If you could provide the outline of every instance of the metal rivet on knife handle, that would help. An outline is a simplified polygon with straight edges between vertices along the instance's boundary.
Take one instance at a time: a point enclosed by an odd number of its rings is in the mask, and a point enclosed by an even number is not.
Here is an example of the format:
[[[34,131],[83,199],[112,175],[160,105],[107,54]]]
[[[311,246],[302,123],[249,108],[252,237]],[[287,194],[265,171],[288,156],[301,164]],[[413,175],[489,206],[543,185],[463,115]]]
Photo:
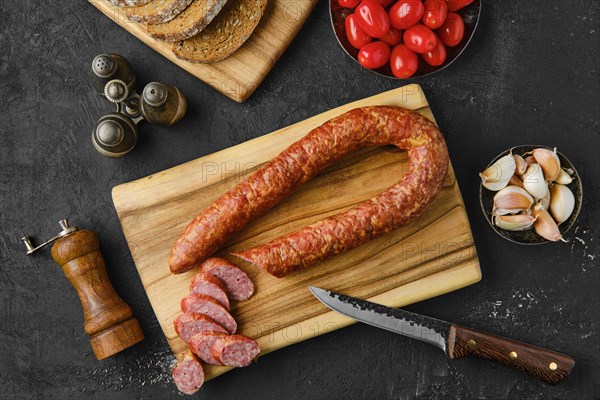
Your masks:
[[[476,344],[475,340],[471,339],[469,339],[467,343],[469,347],[475,347],[476,345]]]
[[[555,370],[556,370],[558,366],[557,365],[555,362],[551,362],[549,365],[549,369],[554,371]]]
[[[509,353],[509,357],[514,360],[515,359],[518,357],[517,353],[514,351],[513,351]]]

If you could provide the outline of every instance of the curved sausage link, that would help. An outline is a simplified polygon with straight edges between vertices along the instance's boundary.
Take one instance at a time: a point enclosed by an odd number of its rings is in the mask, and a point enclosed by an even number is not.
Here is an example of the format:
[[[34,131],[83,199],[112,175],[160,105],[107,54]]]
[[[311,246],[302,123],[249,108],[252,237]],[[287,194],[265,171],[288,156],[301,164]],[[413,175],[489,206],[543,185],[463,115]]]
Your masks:
[[[233,254],[279,277],[356,247],[365,242],[408,223],[422,213],[441,188],[448,169],[448,153],[444,139],[435,125],[422,115],[399,107],[376,106],[355,109],[334,118],[313,130],[215,202],[189,225],[173,247],[170,259],[171,271],[176,273],[185,271],[197,265],[224,244],[231,235],[287,197],[294,189],[312,178],[325,168],[352,152],[364,147],[391,144],[409,152],[409,169],[399,182],[378,195],[345,212],[330,217],[262,245]]]

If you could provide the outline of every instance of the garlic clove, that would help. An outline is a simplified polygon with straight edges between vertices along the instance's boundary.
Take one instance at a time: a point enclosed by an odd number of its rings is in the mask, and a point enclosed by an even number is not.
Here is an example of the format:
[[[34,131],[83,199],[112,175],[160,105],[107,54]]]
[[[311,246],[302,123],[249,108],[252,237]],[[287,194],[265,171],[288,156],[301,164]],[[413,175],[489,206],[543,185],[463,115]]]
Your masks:
[[[548,187],[541,167],[539,164],[533,163],[528,168],[526,172],[523,177],[523,185],[525,189],[530,194],[534,197],[540,199],[545,198],[547,193]]]
[[[528,164],[528,166],[536,162],[535,158],[533,156],[529,155],[524,157],[524,161]]]
[[[536,232],[541,236],[548,240],[553,241],[563,240],[557,224],[545,208],[539,203],[534,206],[533,212],[533,216],[536,217],[536,221],[534,223],[534,228]]]
[[[571,190],[566,186],[559,184],[555,184],[550,188],[551,195],[550,208],[550,213],[558,225],[570,218],[575,206],[575,199]]]
[[[533,225],[537,218],[531,215],[500,215],[494,217],[494,224],[498,227],[505,230],[514,231],[520,231],[530,229]]]
[[[560,172],[561,168],[560,160],[556,152],[556,147],[554,151],[544,148],[537,148],[532,151],[532,154],[536,161],[541,167],[543,171],[545,178],[550,182],[556,180]]]
[[[493,216],[502,215],[516,214],[520,214],[524,213],[528,215],[532,214],[531,213],[531,209],[530,208],[516,209],[504,209],[498,208],[493,210]]]
[[[516,175],[518,174],[514,174],[510,179],[507,186],[517,186],[523,188],[523,183],[519,176]]]
[[[551,199],[551,194],[550,190],[547,190],[547,193],[545,197],[540,199],[535,199],[537,200],[541,203],[546,210],[549,210]]]
[[[522,156],[518,155],[513,155],[515,162],[516,166],[515,170],[515,174],[520,176],[524,174],[525,173],[528,166],[527,162],[524,160]]]
[[[481,176],[483,186],[487,188],[488,190],[497,191],[505,187],[510,179],[513,175],[515,170],[515,158],[510,154],[502,157],[484,171],[480,173],[480,178]]]
[[[508,186],[497,192],[493,199],[494,201],[493,212],[498,215],[503,215],[504,211],[509,211],[506,213],[515,213],[520,212],[523,210],[528,210],[533,204],[534,200],[530,194],[522,188],[515,186]]]
[[[557,183],[565,185],[569,184],[574,180],[571,176],[565,169],[561,169],[558,176],[555,181]]]

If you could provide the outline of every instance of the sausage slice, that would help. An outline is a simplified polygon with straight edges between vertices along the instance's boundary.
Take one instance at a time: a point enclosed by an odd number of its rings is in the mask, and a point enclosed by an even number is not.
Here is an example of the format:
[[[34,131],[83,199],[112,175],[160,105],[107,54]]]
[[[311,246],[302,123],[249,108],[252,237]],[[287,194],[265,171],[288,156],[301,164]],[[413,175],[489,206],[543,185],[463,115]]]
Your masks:
[[[183,312],[199,314],[208,316],[219,324],[232,334],[237,330],[237,324],[235,320],[231,315],[228,310],[223,307],[218,301],[211,297],[206,295],[192,293],[181,300],[181,308]]]
[[[194,276],[191,284],[190,291],[191,293],[204,294],[214,298],[215,299],[228,310],[230,310],[230,303],[226,291],[226,287],[220,279],[210,274],[200,271]]]
[[[260,350],[258,343],[254,340],[248,337],[241,335],[230,335],[228,336],[221,336],[216,339],[212,347],[212,356],[222,365],[234,367],[243,367],[247,366],[258,357]]]
[[[214,343],[218,338],[229,336],[225,333],[216,331],[210,331],[208,332],[201,332],[193,336],[190,340],[189,345],[191,350],[206,363],[216,365],[222,365],[221,362],[214,358],[211,351]]]
[[[218,258],[208,258],[201,266],[201,271],[217,278],[224,284],[226,291],[230,298],[239,301],[248,299],[254,292],[254,286],[247,274],[235,265],[227,260]]]
[[[191,337],[200,332],[215,331],[227,333],[226,329],[224,328],[214,320],[206,315],[190,313],[183,313],[178,315],[174,321],[175,331],[181,339],[187,343],[189,343]]]
[[[201,363],[195,355],[190,351],[186,351],[183,356],[183,357],[172,369],[172,375],[174,382],[181,393],[189,395],[193,394],[199,390],[203,384],[205,376],[203,368]]]

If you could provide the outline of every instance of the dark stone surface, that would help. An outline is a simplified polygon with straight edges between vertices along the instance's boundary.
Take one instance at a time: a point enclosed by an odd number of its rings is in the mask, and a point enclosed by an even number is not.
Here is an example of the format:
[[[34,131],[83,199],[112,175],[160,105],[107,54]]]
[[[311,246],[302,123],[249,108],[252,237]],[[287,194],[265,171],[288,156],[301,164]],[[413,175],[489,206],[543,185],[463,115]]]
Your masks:
[[[167,369],[173,358],[140,283],[111,202],[110,188],[261,135],[342,104],[403,85],[360,70],[338,47],[328,22],[327,2],[321,0],[299,35],[254,95],[244,104],[235,103],[179,69],[110,21],[85,1],[1,1],[1,153],[0,398],[156,399],[179,398]],[[438,349],[368,326],[356,325],[277,351],[250,368],[234,371],[206,384],[199,396],[206,399],[255,398],[275,399],[286,398],[544,398],[579,399],[600,397],[600,275],[598,241],[600,90],[600,6],[593,0],[484,1],[479,31],[461,60],[437,75],[420,80],[448,143],[476,238],[484,279],[471,287],[408,307],[413,311],[487,330],[566,353],[578,360],[573,374],[556,388],[499,365],[474,359],[447,360]],[[584,180],[584,208],[566,243],[521,248],[500,238],[489,228],[478,207],[478,171],[501,150],[523,142],[557,146],[576,165]],[[81,308],[74,292],[47,254],[26,258],[19,238],[26,232],[43,239],[55,233],[55,222],[64,217],[98,232],[113,284],[136,313],[148,338],[142,344],[106,361],[96,362],[82,328]],[[158,79],[182,87],[189,100],[189,116],[173,129],[143,126],[138,147],[123,160],[101,158],[90,144],[91,127],[111,106],[95,94],[86,78],[90,62],[97,52],[120,52],[134,64],[140,84]]]

